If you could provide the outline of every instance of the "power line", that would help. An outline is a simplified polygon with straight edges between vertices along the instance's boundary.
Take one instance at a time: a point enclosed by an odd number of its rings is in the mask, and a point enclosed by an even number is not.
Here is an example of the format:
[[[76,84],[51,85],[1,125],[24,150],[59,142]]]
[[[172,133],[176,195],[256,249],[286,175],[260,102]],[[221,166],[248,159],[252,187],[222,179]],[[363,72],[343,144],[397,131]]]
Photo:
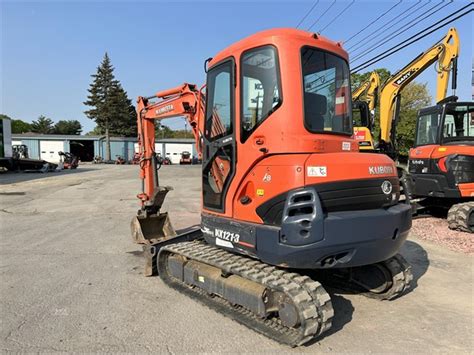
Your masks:
[[[379,20],[387,14],[392,10],[401,4],[403,0],[400,0],[400,1],[391,7],[385,12],[378,17],[355,34],[351,36],[351,37],[344,41],[344,44],[348,43],[350,41],[355,37],[365,30],[373,24]],[[418,0],[417,4],[421,2],[421,0]]]
[[[395,46],[391,48],[387,51],[380,54],[361,64],[352,70],[351,73],[356,73],[363,69],[367,68],[368,66],[372,65],[381,60],[394,54],[412,44],[424,38],[430,34],[443,27],[468,14],[474,10],[472,9],[467,11],[445,23],[438,26],[432,30],[418,38],[413,38],[417,36],[426,30],[420,31],[420,32]],[[394,48],[411,39],[413,40],[405,44],[401,47],[396,49]],[[460,9],[454,13],[448,16],[449,18],[464,9],[465,7]],[[436,24],[434,24],[427,29],[431,28]]]
[[[314,26],[328,11],[333,7],[336,2],[336,0],[334,0],[324,12],[316,19],[308,29],[308,31],[311,30],[312,26],[313,28]]]
[[[351,46],[347,48],[347,51],[351,50],[355,47],[354,51],[383,34],[387,30],[399,24],[396,20],[401,16],[396,14],[396,16],[380,26],[368,35],[364,39],[357,42]],[[427,5],[432,1],[430,0],[425,3],[417,9],[410,14],[412,15]],[[428,10],[429,11],[443,3],[444,0],[441,0],[441,2],[435,5]],[[404,11],[404,12],[408,11],[414,7],[412,5],[410,8]],[[386,27],[390,22],[394,22],[390,26]],[[369,42],[369,38],[371,38],[370,40]],[[409,17],[411,16],[406,16]]]
[[[326,29],[329,26],[338,18],[349,8],[354,4],[355,0],[351,0],[353,1],[347,6],[335,17],[323,28],[318,31],[318,33],[320,33]]]
[[[415,34],[392,47],[379,54],[375,56],[363,63],[356,66],[353,70],[357,70],[361,67],[369,63],[369,65],[373,64],[381,59],[385,58],[387,56],[380,57],[393,50],[396,50],[389,54],[390,55],[399,51],[399,50],[406,47],[406,45],[400,48],[400,49],[396,49],[398,47],[411,40],[434,27],[439,23],[438,29],[454,21],[455,20],[451,20],[445,24],[441,24],[443,22],[472,5],[473,3],[468,4],[464,6],[465,7],[460,8],[442,19],[439,20],[435,23],[427,27]],[[414,40],[411,43],[415,42],[429,34],[435,31],[434,29],[421,37]],[[474,10],[470,9],[466,14]],[[377,60],[375,59],[380,58]]]
[[[361,48],[368,45],[376,39],[392,28],[400,24],[398,21],[394,21],[393,24],[387,27],[383,28],[383,26],[378,29],[384,29],[377,33],[373,33],[376,35],[369,41],[360,41],[347,49],[349,50],[353,48],[352,52],[356,51]],[[444,3],[444,0],[441,1],[428,9],[424,14],[429,14],[433,10]],[[420,17],[416,17],[406,24],[401,26],[394,30],[391,34],[399,30],[403,27],[407,28],[407,26]],[[428,4],[431,0],[426,3],[411,13],[414,14]],[[410,11],[411,7],[405,11],[405,12]],[[409,15],[405,20],[410,17]],[[434,12],[441,10],[439,9]]]
[[[394,54],[412,44],[417,42],[422,39],[441,28],[474,11],[472,8],[459,15],[445,23],[441,24],[434,28],[433,27],[438,24],[455,15],[463,10],[468,7],[472,5],[472,2],[454,12],[443,19],[419,32],[411,37],[394,46],[386,51],[379,54],[367,61],[354,68],[350,73],[356,73],[379,61],[388,57]],[[420,34],[428,30],[431,30],[423,35]],[[418,38],[414,38],[420,35],[422,35]],[[401,47],[395,48],[401,45]]]
[[[402,26],[393,32],[389,34],[374,44],[370,46],[370,50],[365,52],[364,51],[354,54],[353,62],[367,55],[385,44],[401,34],[409,30],[419,23],[432,16],[453,2],[453,0],[445,4],[434,12],[430,13],[423,17],[419,19],[416,18],[411,21],[405,25]],[[414,23],[412,22],[417,21]]]
[[[296,28],[300,28],[299,27],[309,15],[313,10],[317,4],[318,4],[320,0],[317,0],[310,9],[305,15],[299,22],[296,27]]]

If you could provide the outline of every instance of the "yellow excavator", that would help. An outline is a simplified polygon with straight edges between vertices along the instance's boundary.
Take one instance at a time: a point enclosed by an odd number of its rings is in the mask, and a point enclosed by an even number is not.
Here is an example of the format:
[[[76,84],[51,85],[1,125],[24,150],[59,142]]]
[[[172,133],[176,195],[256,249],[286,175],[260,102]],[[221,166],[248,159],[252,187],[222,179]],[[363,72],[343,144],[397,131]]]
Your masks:
[[[459,54],[460,43],[458,34],[456,28],[450,28],[444,38],[439,42],[418,56],[403,68],[389,78],[384,84],[380,93],[380,137],[377,149],[395,159],[397,158],[398,152],[395,139],[396,135],[396,128],[399,118],[401,91],[420,74],[434,63],[436,63],[437,78],[437,85],[436,102],[440,102],[446,98],[447,90],[451,71],[456,72],[457,68],[457,58]],[[453,89],[456,84],[455,74],[453,77]]]
[[[457,60],[460,48],[460,41],[456,28],[450,28],[442,40],[421,54],[387,80],[380,91],[380,138],[375,150],[389,155],[392,159],[397,160],[398,152],[396,145],[396,128],[399,121],[401,91],[420,74],[434,63],[437,75],[436,105],[419,111],[416,124],[415,145],[409,152],[408,170],[397,163],[400,184],[406,203],[417,201],[417,204],[412,204],[414,213],[419,208],[448,208],[449,228],[474,233],[474,102],[457,102],[457,96],[446,97],[451,71],[452,75],[452,90],[456,89]],[[376,104],[377,77],[372,73],[370,79],[354,92],[352,100],[356,100],[367,90],[366,101],[353,108],[360,113],[360,122],[371,122],[366,108],[364,113],[364,104],[373,110]],[[362,131],[366,127],[357,127],[354,132],[361,151],[373,151],[372,134]]]
[[[459,54],[460,42],[456,28],[450,28],[444,39],[419,55],[408,64],[385,81],[382,86],[379,94],[380,78],[375,71],[371,73],[370,78],[353,92],[353,115],[355,119],[354,136],[359,142],[359,150],[364,151],[378,151],[386,154],[395,159],[399,156],[396,146],[396,127],[399,121],[400,100],[403,89],[419,75],[436,62],[437,84],[436,102],[446,99],[447,90],[451,71],[457,71],[457,58]],[[379,104],[380,135],[378,143],[373,143],[374,113],[378,96],[380,97]],[[455,76],[453,76],[453,89],[456,84]],[[365,100],[361,99],[365,92]]]
[[[378,73],[374,71],[370,75],[369,79],[362,83],[352,94],[353,104],[354,136],[359,145],[359,150],[364,151],[375,151],[374,141],[372,133],[375,119],[375,107],[377,103],[378,94],[380,83],[380,79]],[[364,100],[361,100],[362,96],[366,96]]]

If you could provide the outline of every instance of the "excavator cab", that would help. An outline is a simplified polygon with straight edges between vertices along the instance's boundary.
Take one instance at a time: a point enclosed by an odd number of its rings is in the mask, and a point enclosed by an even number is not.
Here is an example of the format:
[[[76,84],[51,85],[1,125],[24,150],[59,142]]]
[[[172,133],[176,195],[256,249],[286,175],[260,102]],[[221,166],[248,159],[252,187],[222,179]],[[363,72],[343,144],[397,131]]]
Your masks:
[[[423,205],[428,207],[432,205],[442,206],[448,209],[448,222],[451,228],[474,233],[474,102],[457,102],[457,97],[449,97],[434,106],[420,110],[417,120],[415,146],[409,152],[409,168],[412,184],[412,194],[420,198],[424,198]]]
[[[369,151],[374,149],[374,144],[371,132],[372,132],[374,124],[374,116],[371,111],[367,102],[362,100],[358,100],[353,102],[352,115],[353,119],[354,133],[354,137],[358,142],[360,150]]]
[[[410,150],[409,170],[415,181],[415,195],[422,196],[457,198],[464,197],[474,199],[474,102],[455,102],[451,97],[438,105],[420,110],[417,120],[415,147]]]

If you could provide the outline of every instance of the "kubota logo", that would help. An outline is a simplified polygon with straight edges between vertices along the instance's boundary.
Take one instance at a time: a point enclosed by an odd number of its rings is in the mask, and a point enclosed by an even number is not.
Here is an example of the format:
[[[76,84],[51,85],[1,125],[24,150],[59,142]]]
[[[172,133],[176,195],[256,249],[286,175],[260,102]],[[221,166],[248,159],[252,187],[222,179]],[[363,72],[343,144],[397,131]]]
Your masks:
[[[170,105],[167,105],[161,108],[156,110],[155,113],[159,115],[160,114],[161,114],[174,110],[174,106],[172,104],[168,104]]]
[[[394,170],[392,166],[369,166],[369,174],[374,175],[378,175],[393,174]]]

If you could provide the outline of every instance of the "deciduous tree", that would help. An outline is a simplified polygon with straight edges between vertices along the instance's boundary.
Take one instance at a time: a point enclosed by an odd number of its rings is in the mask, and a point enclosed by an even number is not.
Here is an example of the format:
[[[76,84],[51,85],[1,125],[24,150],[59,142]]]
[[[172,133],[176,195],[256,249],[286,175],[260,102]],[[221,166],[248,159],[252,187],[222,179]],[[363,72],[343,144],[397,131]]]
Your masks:
[[[54,126],[54,133],[57,134],[76,135],[80,135],[82,131],[82,127],[81,123],[77,120],[59,120]]]

